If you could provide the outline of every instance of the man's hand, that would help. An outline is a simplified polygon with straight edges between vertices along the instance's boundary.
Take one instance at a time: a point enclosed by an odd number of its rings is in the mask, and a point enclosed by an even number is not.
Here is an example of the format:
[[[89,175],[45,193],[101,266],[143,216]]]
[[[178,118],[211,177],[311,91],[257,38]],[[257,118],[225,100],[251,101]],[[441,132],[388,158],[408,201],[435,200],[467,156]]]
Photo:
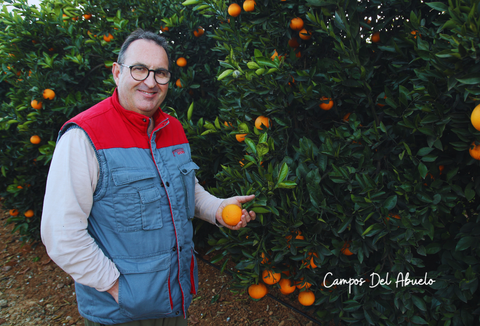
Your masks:
[[[112,296],[118,304],[118,288],[119,280],[117,279],[115,283],[107,292],[112,295]]]
[[[229,198],[223,200],[217,211],[215,216],[218,223],[224,226],[233,230],[237,230],[241,228],[246,226],[248,222],[256,219],[256,213],[252,211],[248,212],[244,209],[242,209],[242,213],[241,220],[237,225],[233,226],[227,225],[223,220],[222,216],[222,212],[225,207],[230,204],[234,204],[242,208],[242,203],[248,202],[255,198],[255,195],[250,195],[248,196],[237,196]]]

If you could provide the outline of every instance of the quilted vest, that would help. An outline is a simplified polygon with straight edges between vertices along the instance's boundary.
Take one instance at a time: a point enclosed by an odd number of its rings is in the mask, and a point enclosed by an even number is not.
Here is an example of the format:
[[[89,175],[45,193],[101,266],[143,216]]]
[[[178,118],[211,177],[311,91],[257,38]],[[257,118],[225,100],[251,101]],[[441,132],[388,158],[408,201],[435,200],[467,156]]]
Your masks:
[[[119,303],[107,292],[100,292],[90,287],[75,283],[79,314],[92,321],[103,324],[115,324],[138,320],[176,317],[183,313],[184,318],[198,285],[197,266],[193,251],[193,230],[195,171],[198,167],[191,159],[190,148],[182,126],[178,120],[158,109],[154,116],[154,131],[148,136],[149,118],[138,113],[126,110],[120,105],[116,89],[113,95],[71,119],[61,129],[59,138],[70,128],[81,128],[88,136],[95,150],[100,169],[93,205],[88,221],[88,231],[104,254],[114,262],[120,273],[119,284]]]

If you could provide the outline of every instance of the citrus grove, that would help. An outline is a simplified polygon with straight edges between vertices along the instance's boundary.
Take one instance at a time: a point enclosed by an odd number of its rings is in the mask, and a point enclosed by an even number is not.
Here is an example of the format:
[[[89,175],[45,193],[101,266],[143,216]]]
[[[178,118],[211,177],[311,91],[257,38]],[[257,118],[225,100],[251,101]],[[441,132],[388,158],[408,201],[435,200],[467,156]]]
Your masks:
[[[25,1],[14,1],[15,9],[0,13],[2,74],[0,78],[1,196],[15,228],[26,239],[37,239],[46,177],[58,130],[65,120],[110,95],[115,87],[110,71],[122,41],[136,26],[162,32],[171,43],[172,79],[164,110],[180,119],[190,142],[194,159],[201,168],[197,176],[202,185],[217,197],[256,194],[255,200],[244,207],[257,213],[257,220],[237,232],[196,221],[195,243],[217,254],[211,262],[234,267],[234,287],[239,291],[247,291],[253,300],[261,300],[271,288],[278,288],[286,300],[294,300],[319,320],[365,325],[471,325],[479,323],[478,310],[479,237],[480,155],[480,112],[474,109],[479,104],[480,78],[477,54],[480,48],[479,1],[435,2],[411,1],[369,2],[280,0],[229,2],[219,0],[155,1],[81,1],[47,0],[38,8],[29,7]],[[416,282],[399,282],[400,274]]]

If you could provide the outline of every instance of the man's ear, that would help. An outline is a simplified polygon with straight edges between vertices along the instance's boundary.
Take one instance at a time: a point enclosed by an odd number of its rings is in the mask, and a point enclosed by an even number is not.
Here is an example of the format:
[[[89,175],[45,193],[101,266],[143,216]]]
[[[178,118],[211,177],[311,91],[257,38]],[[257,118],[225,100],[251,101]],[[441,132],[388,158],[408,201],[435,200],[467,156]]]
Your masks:
[[[117,86],[118,86],[120,74],[121,74],[121,66],[116,62],[114,62],[112,66],[112,71],[113,77]]]

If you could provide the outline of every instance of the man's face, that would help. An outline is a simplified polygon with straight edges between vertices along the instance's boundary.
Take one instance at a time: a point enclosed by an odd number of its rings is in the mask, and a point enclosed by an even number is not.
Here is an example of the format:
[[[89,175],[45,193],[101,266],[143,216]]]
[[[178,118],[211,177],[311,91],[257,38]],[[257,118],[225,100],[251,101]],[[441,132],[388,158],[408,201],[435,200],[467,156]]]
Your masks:
[[[130,73],[130,69],[124,66],[122,68],[118,63],[114,63],[112,71],[117,88],[120,103],[125,109],[139,113],[151,118],[165,98],[168,90],[168,84],[160,85],[155,82],[153,72],[150,72],[148,78],[142,81],[137,81],[133,79]],[[168,58],[166,52],[161,46],[150,40],[139,39],[130,44],[125,53],[125,62],[122,63],[127,66],[138,65],[143,65],[149,69],[156,70],[162,68],[168,70]]]

